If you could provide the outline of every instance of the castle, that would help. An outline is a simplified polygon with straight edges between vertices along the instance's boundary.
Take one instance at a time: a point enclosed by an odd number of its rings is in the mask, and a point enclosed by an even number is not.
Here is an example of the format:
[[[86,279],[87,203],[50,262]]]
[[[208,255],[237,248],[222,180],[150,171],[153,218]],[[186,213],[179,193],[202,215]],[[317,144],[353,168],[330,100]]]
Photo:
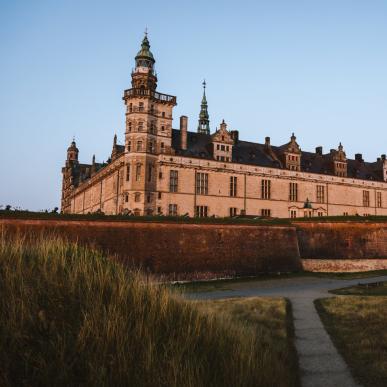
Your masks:
[[[360,154],[356,154],[354,159],[348,159],[341,143],[337,148],[324,153],[322,147],[317,147],[314,152],[302,151],[293,133],[288,142],[280,146],[273,146],[268,136],[263,143],[254,143],[240,140],[238,130],[229,130],[224,120],[215,132],[210,132],[208,108],[205,91],[205,81],[197,132],[188,131],[188,120],[186,116],[180,116],[180,129],[172,128],[173,109],[176,104],[176,97],[158,92],[156,75],[154,69],[155,60],[151,52],[148,38],[146,33],[139,51],[135,58],[136,66],[132,73],[132,88],[125,90],[123,100],[126,106],[126,120],[125,145],[119,145],[115,134],[111,156],[106,163],[96,163],[94,155],[91,164],[79,164],[77,147],[74,140],[67,151],[67,159],[63,171],[61,211],[80,214],[99,212],[108,214],[213,216],[223,217],[241,215],[253,215],[269,217],[304,217],[346,215],[387,215],[387,160],[384,154],[374,162],[365,162]]]

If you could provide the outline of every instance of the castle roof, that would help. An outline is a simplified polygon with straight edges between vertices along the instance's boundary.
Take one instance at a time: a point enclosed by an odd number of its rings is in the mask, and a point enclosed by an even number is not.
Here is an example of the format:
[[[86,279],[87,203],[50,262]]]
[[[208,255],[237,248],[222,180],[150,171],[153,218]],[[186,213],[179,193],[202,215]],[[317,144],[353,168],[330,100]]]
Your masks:
[[[244,164],[275,168],[282,168],[282,164],[279,158],[283,152],[286,145],[278,146],[270,146],[270,152],[264,144],[238,140],[233,146],[232,158],[232,162]],[[187,132],[187,150],[180,149],[180,130],[173,129],[172,134],[172,146],[176,151],[177,155],[213,160],[211,135],[194,132]],[[319,153],[301,151],[301,172],[307,172],[321,174],[333,175],[331,165],[332,161],[330,153],[320,155]],[[347,159],[348,166],[347,177],[368,180],[383,180],[376,170],[376,163],[370,163],[353,159]]]

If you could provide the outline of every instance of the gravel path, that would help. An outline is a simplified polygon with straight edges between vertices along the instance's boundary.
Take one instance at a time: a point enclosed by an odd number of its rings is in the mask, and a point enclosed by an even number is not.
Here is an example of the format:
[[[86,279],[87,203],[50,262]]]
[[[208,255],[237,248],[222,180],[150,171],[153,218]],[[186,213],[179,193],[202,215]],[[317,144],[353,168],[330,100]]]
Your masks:
[[[267,296],[279,296],[288,298],[292,304],[295,332],[295,343],[299,358],[302,387],[351,387],[360,386],[353,378],[347,365],[333,344],[320,319],[314,305],[314,300],[334,296],[327,291],[339,288],[355,285],[359,283],[368,283],[378,281],[387,281],[387,276],[369,278],[350,280],[339,280],[311,277],[300,277],[286,279],[236,282],[224,285],[227,289],[208,292],[189,293],[186,297],[194,299],[216,299],[234,297]]]

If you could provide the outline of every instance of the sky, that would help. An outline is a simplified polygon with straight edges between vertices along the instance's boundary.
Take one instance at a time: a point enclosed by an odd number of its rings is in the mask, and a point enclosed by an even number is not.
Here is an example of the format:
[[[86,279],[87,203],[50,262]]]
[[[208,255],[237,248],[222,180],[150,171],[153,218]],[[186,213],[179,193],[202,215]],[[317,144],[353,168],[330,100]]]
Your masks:
[[[362,153],[366,161],[373,161],[387,151],[387,1],[342,0],[306,1],[287,0],[241,1],[151,1],[0,0],[0,205],[10,205],[32,210],[51,209],[60,205],[62,169],[66,158],[66,151],[74,135],[78,146],[80,162],[90,162],[94,153],[98,162],[106,160],[111,152],[114,133],[123,144],[125,119],[122,97],[124,90],[130,88],[130,74],[146,28],[155,59],[158,78],[158,91],[177,96],[173,127],[178,128],[180,115],[187,115],[189,130],[196,131],[204,77],[207,83],[206,89],[212,132],[224,118],[230,130],[239,130],[241,139],[261,143],[270,135],[273,146],[287,143],[293,131],[302,150],[311,151],[322,145],[325,153],[342,142],[348,157],[353,158],[355,153]]]

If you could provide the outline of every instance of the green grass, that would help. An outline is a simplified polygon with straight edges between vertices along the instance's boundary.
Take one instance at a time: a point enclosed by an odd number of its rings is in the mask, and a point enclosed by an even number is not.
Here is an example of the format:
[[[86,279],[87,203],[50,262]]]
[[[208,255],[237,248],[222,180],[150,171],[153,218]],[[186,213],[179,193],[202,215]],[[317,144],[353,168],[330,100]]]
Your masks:
[[[379,284],[381,285],[375,286],[369,286],[359,285],[337,289],[331,291],[329,292],[335,294],[340,295],[348,295],[371,296],[387,296],[387,282],[383,282]]]
[[[19,236],[13,239],[2,230],[0,239],[0,386],[6,386],[169,386],[297,386],[297,372],[292,354],[291,337],[285,333],[283,326],[289,318],[285,304],[277,301],[272,306],[254,300],[254,310],[266,318],[246,321],[246,317],[237,318],[235,313],[226,314],[212,308],[205,310],[202,306],[183,299],[164,287],[147,282],[139,273],[130,272],[121,265],[103,256],[100,252],[61,240],[53,236],[29,235],[28,239]]]
[[[205,224],[232,224],[255,225],[281,225],[285,226],[300,222],[316,222],[320,223],[329,222],[387,222],[387,216],[370,216],[366,217],[360,216],[333,216],[313,218],[298,218],[294,219],[284,218],[278,218],[264,219],[219,217],[197,218],[193,218],[182,216],[140,216],[118,215],[106,215],[102,213],[78,214],[64,214],[49,212],[36,212],[24,210],[18,210],[12,211],[0,210],[0,218],[9,219],[15,219],[70,220],[87,220],[110,221],[126,221],[131,222],[135,221],[148,222],[163,222],[182,223]]]
[[[374,297],[346,296],[344,297],[337,297],[319,300],[316,301],[316,307],[328,332],[331,336],[336,346],[346,361],[355,377],[366,387],[385,387],[387,379],[387,297]]]

